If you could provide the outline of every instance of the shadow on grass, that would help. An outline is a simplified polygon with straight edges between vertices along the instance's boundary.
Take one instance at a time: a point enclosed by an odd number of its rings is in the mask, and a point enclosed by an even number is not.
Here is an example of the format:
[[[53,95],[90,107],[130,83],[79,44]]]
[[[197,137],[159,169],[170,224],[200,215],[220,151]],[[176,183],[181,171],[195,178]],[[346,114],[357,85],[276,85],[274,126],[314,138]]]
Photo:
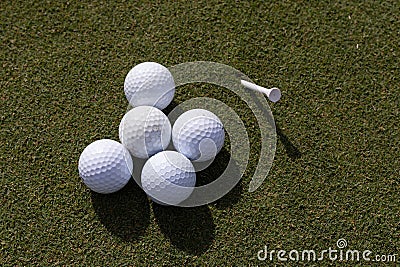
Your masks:
[[[165,108],[162,110],[165,115],[166,113],[167,117],[169,113],[177,107],[180,103],[179,103],[175,100],[173,99],[169,105]]]
[[[180,250],[185,251],[193,255],[201,255],[210,247],[215,237],[215,227],[210,209],[207,205],[196,207],[185,208],[181,207],[167,206],[160,205],[153,202],[153,211],[157,222],[162,232],[170,241],[173,246]],[[197,178],[196,186],[205,185],[217,179],[225,170],[230,159],[230,154],[224,147],[216,157],[211,165],[196,174]],[[240,182],[227,194],[222,198],[214,202],[215,206],[220,209],[223,209],[231,206],[239,201],[242,191],[242,187]],[[239,175],[239,171],[233,171]]]
[[[134,241],[143,235],[150,222],[150,209],[146,194],[141,189],[132,178],[125,187],[116,193],[104,195],[93,192],[91,196],[94,209],[101,222],[109,232],[125,241],[131,242]]]
[[[295,160],[301,157],[302,155],[298,148],[293,144],[277,124],[276,125],[276,131],[279,139],[283,144],[285,148],[287,155],[293,160]]]
[[[201,255],[210,247],[215,237],[215,226],[213,222],[211,212],[208,206],[203,206],[190,208],[186,208],[160,205],[153,202],[153,211],[157,222],[162,232],[170,241],[172,245],[179,249],[187,252],[193,255]]]
[[[204,169],[197,172],[196,175],[197,180],[196,182],[196,186],[200,186],[205,185],[215,180],[220,176],[222,175],[228,165],[230,158],[230,153],[223,147],[219,153],[216,156],[210,165],[209,165]],[[202,164],[200,163],[194,163],[194,165],[197,164]]]
[[[225,195],[220,199],[215,202],[214,203],[216,208],[219,209],[226,209],[232,206],[238,202],[243,192],[243,185],[242,181],[239,181],[234,188]]]
[[[200,186],[205,185],[215,180],[223,174],[230,160],[230,153],[223,147],[211,164],[205,169],[197,173],[197,181],[196,186]],[[216,208],[220,209],[224,209],[232,206],[237,203],[240,199],[243,192],[243,188],[242,181],[240,180],[226,195],[214,202]],[[229,171],[230,173],[240,175],[240,171],[234,161],[232,166],[236,169]],[[231,180],[237,180],[234,176]],[[237,169],[237,171],[234,170]]]

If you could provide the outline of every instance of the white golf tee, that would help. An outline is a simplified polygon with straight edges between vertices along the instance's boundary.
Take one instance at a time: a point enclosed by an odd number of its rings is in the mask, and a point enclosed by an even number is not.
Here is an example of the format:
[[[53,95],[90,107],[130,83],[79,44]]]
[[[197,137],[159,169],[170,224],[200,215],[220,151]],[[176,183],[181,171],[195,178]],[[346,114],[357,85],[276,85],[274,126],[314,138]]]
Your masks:
[[[244,80],[241,80],[241,84],[245,87],[252,90],[260,92],[266,95],[270,101],[274,102],[274,103],[280,100],[281,96],[281,91],[277,88],[276,87],[269,89],[262,87]]]

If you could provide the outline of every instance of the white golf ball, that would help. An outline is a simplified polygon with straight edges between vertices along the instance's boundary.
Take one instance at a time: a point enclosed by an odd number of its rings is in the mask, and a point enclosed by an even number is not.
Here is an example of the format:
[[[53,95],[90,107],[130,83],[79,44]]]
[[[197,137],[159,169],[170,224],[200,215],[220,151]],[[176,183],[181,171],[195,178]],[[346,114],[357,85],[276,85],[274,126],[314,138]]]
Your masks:
[[[116,192],[125,186],[128,182],[131,176],[133,169],[133,163],[130,155],[127,149],[121,144],[115,141],[107,139],[103,139],[94,142],[87,146],[82,153],[79,159],[78,167],[80,176],[87,187],[96,192],[106,194]]]
[[[143,167],[141,177],[142,188],[151,199],[159,204],[170,205],[176,205],[188,198],[193,191],[196,183],[196,175],[195,170],[191,162],[183,155],[175,151],[164,151],[155,155],[148,160]]]
[[[128,149],[132,156],[140,158],[147,158],[157,153],[166,149],[170,142],[171,136],[171,125],[167,116],[163,112],[156,108],[149,106],[141,106],[134,108],[125,114],[120,123],[119,128],[119,138],[122,144]]]
[[[175,149],[191,160],[200,162],[209,160],[214,158],[223,146],[225,135],[223,124],[217,116],[211,112],[203,109],[194,109],[186,112],[179,116],[173,126],[172,133],[172,138]]]
[[[173,77],[169,70],[165,67],[157,63],[151,62],[144,62],[133,67],[126,76],[124,84],[124,90],[126,97],[131,105],[134,107],[141,106],[152,106],[161,109],[163,109],[169,105],[173,99],[175,91],[175,85]]]

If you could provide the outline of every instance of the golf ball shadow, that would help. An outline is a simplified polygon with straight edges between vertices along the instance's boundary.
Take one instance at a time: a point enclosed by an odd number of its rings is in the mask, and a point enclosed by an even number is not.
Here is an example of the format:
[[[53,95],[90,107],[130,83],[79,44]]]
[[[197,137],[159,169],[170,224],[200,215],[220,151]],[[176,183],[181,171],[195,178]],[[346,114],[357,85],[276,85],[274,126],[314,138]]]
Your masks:
[[[230,160],[230,153],[224,146],[216,156],[210,165],[206,168],[198,172],[197,173],[197,181],[196,186],[200,186],[205,185],[214,181],[220,177],[223,173],[227,167]],[[213,203],[219,209],[224,209],[232,206],[237,203],[240,199],[243,192],[243,185],[240,179],[239,182],[225,195],[221,198],[217,200]],[[233,159],[233,165],[231,162],[231,168],[238,168]],[[234,176],[235,174],[240,175],[239,171],[235,172],[234,170],[231,172]],[[231,178],[232,182],[233,181],[237,180],[236,176]]]
[[[178,249],[194,255],[201,255],[209,248],[215,238],[215,227],[210,210],[208,206],[203,206],[187,208],[171,206],[165,206],[157,204],[153,202],[152,206],[156,221],[165,237],[169,239],[172,245]]]
[[[91,194],[92,204],[97,215],[100,221],[111,234],[120,238],[125,241],[132,242],[143,236],[150,222],[150,207],[146,195],[138,185],[131,179],[125,187],[116,193],[108,194],[100,194],[92,191]]]

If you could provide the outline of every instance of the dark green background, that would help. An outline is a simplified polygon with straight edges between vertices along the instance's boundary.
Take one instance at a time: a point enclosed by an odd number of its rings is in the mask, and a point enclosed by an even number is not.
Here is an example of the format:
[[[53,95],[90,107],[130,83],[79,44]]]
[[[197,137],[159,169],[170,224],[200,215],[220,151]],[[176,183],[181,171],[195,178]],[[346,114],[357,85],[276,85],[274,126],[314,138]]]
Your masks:
[[[399,143],[400,53],[400,1],[233,1],[159,2],[57,1],[2,1],[0,5],[1,19],[1,69],[1,146],[0,265],[159,265],[163,264],[230,265],[268,264],[257,260],[257,252],[266,245],[271,249],[324,249],[335,247],[338,238],[346,238],[350,249],[371,250],[375,253],[400,253]],[[103,138],[118,139],[118,126],[127,106],[122,83],[130,67],[145,61],[155,61],[166,66],[197,60],[212,61],[227,64],[243,72],[260,85],[281,87],[283,94],[281,102],[271,105],[278,128],[277,152],[271,171],[261,188],[251,194],[246,190],[258,160],[259,136],[255,120],[243,103],[215,87],[205,85],[200,94],[191,87],[177,89],[176,103],[195,96],[203,95],[220,99],[240,113],[252,138],[252,158],[243,181],[227,196],[216,203],[192,209],[168,208],[152,205],[133,182],[120,192],[109,196],[94,195],[81,182],[77,172],[77,161],[82,150],[92,141]],[[219,158],[222,165],[226,155]]]

